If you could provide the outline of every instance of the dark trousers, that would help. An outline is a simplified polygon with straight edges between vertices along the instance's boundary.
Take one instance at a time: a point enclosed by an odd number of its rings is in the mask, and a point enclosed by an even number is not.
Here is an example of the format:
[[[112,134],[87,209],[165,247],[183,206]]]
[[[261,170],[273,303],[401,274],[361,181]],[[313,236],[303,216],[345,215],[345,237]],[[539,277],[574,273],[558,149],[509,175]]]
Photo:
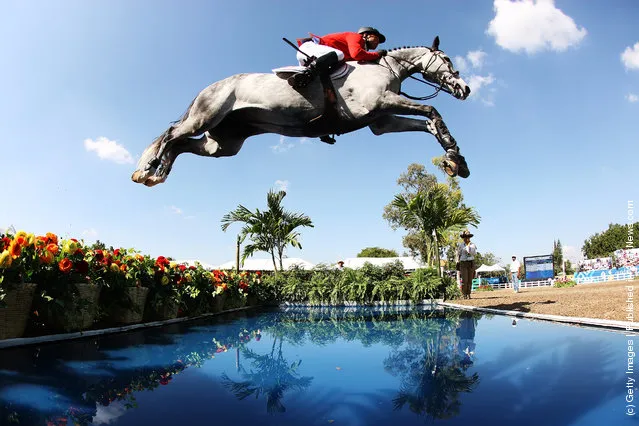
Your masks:
[[[474,265],[474,261],[460,261],[460,272],[462,283],[462,294],[465,296],[470,296],[472,287],[472,281],[474,277],[474,272],[475,270]]]

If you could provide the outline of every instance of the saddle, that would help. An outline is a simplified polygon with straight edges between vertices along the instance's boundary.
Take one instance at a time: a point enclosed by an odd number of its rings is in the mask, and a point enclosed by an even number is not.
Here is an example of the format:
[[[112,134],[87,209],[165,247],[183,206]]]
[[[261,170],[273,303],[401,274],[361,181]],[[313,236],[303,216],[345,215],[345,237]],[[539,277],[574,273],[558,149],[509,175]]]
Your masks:
[[[319,78],[322,85],[324,96],[324,105],[322,113],[305,124],[304,129],[305,133],[312,134],[318,134],[326,133],[319,138],[323,142],[330,144],[334,144],[337,140],[329,134],[329,130],[335,128],[337,123],[340,119],[337,107],[337,98],[333,83],[333,80],[337,80],[345,77],[349,70],[349,66],[343,62],[338,64],[330,72],[320,74]],[[288,78],[293,74],[305,72],[306,68],[301,66],[289,66],[271,70],[281,78]]]

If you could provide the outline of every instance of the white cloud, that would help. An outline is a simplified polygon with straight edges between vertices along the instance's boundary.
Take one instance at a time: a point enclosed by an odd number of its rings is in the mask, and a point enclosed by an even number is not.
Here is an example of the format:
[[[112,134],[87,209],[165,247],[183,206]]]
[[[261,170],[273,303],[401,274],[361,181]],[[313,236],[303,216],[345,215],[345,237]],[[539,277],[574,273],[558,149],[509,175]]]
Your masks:
[[[631,93],[630,93],[626,95],[626,98],[629,102],[634,103],[638,101],[639,101],[639,96],[635,94]]]
[[[621,59],[626,69],[630,70],[631,69],[639,69],[639,41],[632,47],[627,47],[621,55]]]
[[[469,51],[465,56],[467,57],[457,56],[453,59],[455,60],[454,64],[457,70],[458,70],[462,73],[466,73],[472,69],[480,70],[482,67],[487,54],[481,50],[476,50],[474,51]]]
[[[174,213],[178,215],[181,215],[183,212],[183,210],[178,207],[172,205],[171,207],[170,205],[170,210]]]
[[[95,229],[91,228],[87,229],[82,232],[83,237],[88,240],[95,240],[98,235],[98,233]]]
[[[286,137],[282,136],[280,136],[278,145],[271,146],[271,149],[275,152],[285,152],[291,149],[294,145],[293,143],[287,142]]]
[[[472,99],[481,100],[485,105],[490,106],[494,106],[494,102],[492,98],[492,89],[488,95],[485,94],[486,91],[481,89],[487,87],[494,83],[495,80],[492,74],[487,75],[489,76],[471,75],[468,80],[468,84],[471,89],[471,93],[470,98]]]
[[[467,55],[467,59],[469,60],[471,64],[474,69],[481,69],[483,65],[485,57],[487,56],[487,54],[481,50],[477,50],[475,51],[469,51]]]
[[[495,17],[489,24],[486,33],[494,37],[496,44],[505,49],[514,52],[525,51],[530,54],[543,50],[563,51],[572,46],[579,44],[587,34],[586,28],[578,27],[572,18],[566,15],[554,5],[554,0],[494,0]]]
[[[300,140],[300,144],[310,144],[311,142],[311,140],[310,139],[306,137],[302,137]]]
[[[460,56],[456,56],[454,59],[454,67],[462,73],[466,73],[469,69],[469,65],[464,57]]]
[[[276,180],[275,185],[277,190],[280,191],[286,191],[288,190],[289,182],[290,181],[284,180]]]
[[[92,152],[96,152],[99,158],[106,160],[112,161],[119,164],[132,164],[134,161],[130,153],[121,145],[114,141],[110,140],[105,137],[100,137],[96,140],[88,139],[84,139],[84,146],[87,151]]]

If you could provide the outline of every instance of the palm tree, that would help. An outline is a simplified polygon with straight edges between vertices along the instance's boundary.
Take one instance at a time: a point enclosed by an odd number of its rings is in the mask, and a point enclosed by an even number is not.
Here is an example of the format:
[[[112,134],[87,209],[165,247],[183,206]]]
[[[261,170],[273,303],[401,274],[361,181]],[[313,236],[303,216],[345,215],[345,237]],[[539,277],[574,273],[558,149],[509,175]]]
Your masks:
[[[438,272],[441,276],[440,253],[440,241],[444,240],[447,234],[453,231],[457,231],[471,224],[475,226],[479,225],[480,217],[473,207],[468,207],[461,202],[459,190],[451,190],[447,184],[436,183],[419,191],[411,198],[404,194],[397,195],[391,205],[399,210],[402,222],[407,229],[415,228],[419,229],[428,245],[427,253],[422,253],[422,258],[429,265],[436,264]]]
[[[222,384],[234,394],[238,399],[242,400],[253,394],[257,399],[261,395],[266,396],[267,413],[283,412],[286,410],[282,402],[286,392],[299,392],[309,387],[312,382],[312,377],[301,377],[298,370],[302,360],[290,363],[283,357],[282,348],[282,339],[279,340],[279,351],[275,352],[277,338],[274,338],[271,354],[259,354],[245,348],[242,350],[245,358],[251,362],[255,370],[246,370],[243,366],[239,369],[244,380],[234,381],[224,373],[222,377]]]
[[[303,214],[286,211],[281,203],[287,192],[281,191],[275,192],[271,189],[267,195],[267,210],[263,211],[258,210],[252,211],[240,204],[235,210],[226,214],[222,219],[222,230],[226,231],[232,223],[238,222],[245,223],[238,236],[241,244],[248,237],[251,242],[245,245],[242,256],[242,263],[249,257],[260,250],[270,254],[276,271],[283,269],[282,259],[287,246],[292,246],[301,249],[302,247],[299,241],[300,233],[297,229],[301,227],[313,227],[311,219]]]

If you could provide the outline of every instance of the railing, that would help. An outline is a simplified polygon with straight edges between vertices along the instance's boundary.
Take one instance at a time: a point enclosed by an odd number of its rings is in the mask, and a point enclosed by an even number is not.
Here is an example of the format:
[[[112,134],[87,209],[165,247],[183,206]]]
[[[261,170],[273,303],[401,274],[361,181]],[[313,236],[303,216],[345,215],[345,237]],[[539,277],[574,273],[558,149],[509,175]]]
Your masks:
[[[633,276],[632,272],[623,272],[625,273],[608,274],[604,274],[586,277],[580,278],[576,278],[575,281],[578,284],[588,284],[604,282],[612,281],[627,280],[632,280]]]

